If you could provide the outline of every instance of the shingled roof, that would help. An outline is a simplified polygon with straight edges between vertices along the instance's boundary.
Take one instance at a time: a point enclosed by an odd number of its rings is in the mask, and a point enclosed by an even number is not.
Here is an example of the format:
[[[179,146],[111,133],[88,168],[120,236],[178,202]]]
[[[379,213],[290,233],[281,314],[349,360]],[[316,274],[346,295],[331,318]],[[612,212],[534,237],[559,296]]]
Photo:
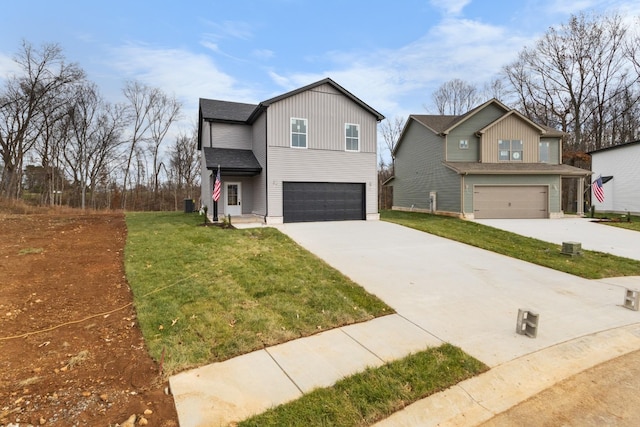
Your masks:
[[[258,174],[262,171],[262,167],[251,150],[217,148],[205,147],[203,149],[207,169],[216,170],[220,165],[221,174],[232,176],[254,176]]]
[[[552,137],[562,137],[564,133],[556,129],[535,122],[515,110],[509,108],[496,99],[492,99],[462,115],[410,115],[410,117],[430,129],[435,133],[440,134],[447,134],[452,129],[482,109],[489,104],[495,104],[504,110],[506,113],[496,120],[496,122],[501,120],[508,115],[515,115],[519,117],[524,121],[528,122],[533,126],[543,131],[543,136]],[[486,126],[486,128],[492,126],[495,122]]]
[[[258,106],[259,105],[208,99],[200,98],[199,102],[202,119],[209,121],[215,121],[235,123],[245,123]]]
[[[493,175],[499,174],[508,175],[512,174],[523,175],[531,174],[536,175],[546,174],[551,175],[574,176],[586,176],[593,173],[587,170],[563,164],[531,163],[491,163],[469,162],[442,162],[445,166],[461,175],[471,174],[476,175],[486,174]]]

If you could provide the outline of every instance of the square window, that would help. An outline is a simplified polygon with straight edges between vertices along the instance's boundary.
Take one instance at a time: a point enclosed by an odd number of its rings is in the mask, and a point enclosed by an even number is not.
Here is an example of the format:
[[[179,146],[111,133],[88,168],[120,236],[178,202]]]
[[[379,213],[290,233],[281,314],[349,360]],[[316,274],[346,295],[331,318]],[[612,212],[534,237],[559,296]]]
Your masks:
[[[523,144],[521,140],[499,140],[498,143],[499,144],[498,151],[498,161],[522,161],[523,155]]]
[[[302,148],[307,148],[307,119],[295,118],[291,118],[291,147]]]
[[[345,147],[346,151],[359,151],[359,124],[350,124],[346,123],[345,126]]]
[[[469,148],[469,144],[468,140],[464,139],[459,141],[459,149],[467,149]]]

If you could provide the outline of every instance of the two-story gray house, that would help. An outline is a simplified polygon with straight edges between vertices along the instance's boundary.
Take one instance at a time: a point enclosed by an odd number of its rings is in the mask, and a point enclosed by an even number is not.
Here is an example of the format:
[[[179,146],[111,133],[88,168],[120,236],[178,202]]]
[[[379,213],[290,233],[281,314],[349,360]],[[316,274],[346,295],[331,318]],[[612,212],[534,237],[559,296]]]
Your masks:
[[[377,123],[384,119],[382,115],[332,80],[328,78],[262,102],[257,105],[207,99],[199,99],[198,148],[201,152],[202,189],[200,202],[207,205],[209,214],[213,212],[212,196],[218,167],[220,171],[222,185],[217,214],[224,216],[255,216],[268,223],[339,220],[379,219],[377,204]]]
[[[462,115],[410,115],[394,150],[395,160],[394,176],[387,183],[393,186],[393,209],[412,210],[453,215],[465,218],[554,218],[564,215],[561,206],[562,178],[570,178],[576,186],[578,214],[583,214],[584,179],[592,172],[562,164],[562,132],[535,123],[515,110],[509,108],[494,98]]]

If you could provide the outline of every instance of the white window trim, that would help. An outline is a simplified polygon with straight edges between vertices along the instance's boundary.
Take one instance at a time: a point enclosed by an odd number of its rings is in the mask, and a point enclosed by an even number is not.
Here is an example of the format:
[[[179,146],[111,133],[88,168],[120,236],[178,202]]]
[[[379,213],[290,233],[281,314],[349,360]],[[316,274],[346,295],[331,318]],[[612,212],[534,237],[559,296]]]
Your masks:
[[[309,145],[309,134],[308,119],[306,118],[291,117],[290,120],[289,124],[290,144],[290,148],[303,149],[307,149]],[[293,143],[293,135],[294,133],[291,127],[293,119],[294,120],[300,120],[304,121],[306,130],[307,131],[303,134],[307,137],[305,139],[306,143],[304,147],[298,146],[294,146]],[[295,133],[298,134],[302,134],[301,132],[299,133]]]
[[[469,140],[467,139],[460,139],[459,142],[459,149],[464,150],[468,150],[469,148]]]
[[[360,152],[360,151],[361,143],[360,145],[361,140],[360,135],[361,135],[360,130],[360,126],[359,124],[351,123],[345,123],[344,129],[345,145],[345,151],[352,152]],[[347,134],[347,130],[348,126],[355,126],[357,129],[358,135],[357,139],[358,145],[358,149],[356,150],[352,150],[347,148],[347,138],[348,140]]]

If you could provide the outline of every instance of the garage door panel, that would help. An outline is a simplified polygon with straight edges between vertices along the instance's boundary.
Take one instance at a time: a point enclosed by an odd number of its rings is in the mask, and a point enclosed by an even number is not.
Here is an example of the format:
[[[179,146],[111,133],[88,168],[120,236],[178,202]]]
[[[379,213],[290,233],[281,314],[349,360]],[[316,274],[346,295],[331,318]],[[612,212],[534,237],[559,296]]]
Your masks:
[[[297,182],[283,182],[283,222],[329,221],[344,220],[360,220],[365,219],[365,186],[361,183],[319,183]]]
[[[524,218],[528,219],[539,218],[548,218],[548,191],[546,186],[475,186],[474,191],[474,217],[479,219],[486,218]]]

